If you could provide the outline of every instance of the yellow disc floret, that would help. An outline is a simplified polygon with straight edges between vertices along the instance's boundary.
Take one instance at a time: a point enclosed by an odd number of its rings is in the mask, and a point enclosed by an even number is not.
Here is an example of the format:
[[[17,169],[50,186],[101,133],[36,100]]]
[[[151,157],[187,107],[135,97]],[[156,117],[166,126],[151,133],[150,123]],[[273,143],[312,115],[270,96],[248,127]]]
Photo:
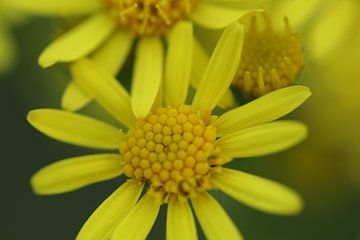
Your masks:
[[[127,134],[127,140],[121,143],[120,148],[125,163],[124,170],[124,174],[139,181],[147,182],[150,188],[162,198],[167,197],[170,193],[187,197],[210,188],[211,186],[209,179],[211,174],[218,166],[222,160],[217,154],[218,150],[216,146],[216,130],[213,126],[204,124],[208,122],[198,114],[192,110],[191,106],[183,105],[176,108],[159,108],[152,112],[144,119],[139,120],[135,123],[134,127],[130,128]]]
[[[178,21],[189,14],[198,0],[104,0],[107,6],[111,9],[116,20],[122,25],[130,29],[135,35],[145,35],[162,34]]]
[[[285,31],[275,31],[271,25],[269,17],[265,14],[263,14],[265,25],[264,30],[258,30],[257,17],[252,15],[250,28],[245,37],[242,56],[242,60],[236,77],[232,84],[247,95],[258,97],[275,90],[288,86],[293,83],[302,66],[302,58],[300,41],[296,34],[291,31],[287,17],[284,18],[285,27]]]

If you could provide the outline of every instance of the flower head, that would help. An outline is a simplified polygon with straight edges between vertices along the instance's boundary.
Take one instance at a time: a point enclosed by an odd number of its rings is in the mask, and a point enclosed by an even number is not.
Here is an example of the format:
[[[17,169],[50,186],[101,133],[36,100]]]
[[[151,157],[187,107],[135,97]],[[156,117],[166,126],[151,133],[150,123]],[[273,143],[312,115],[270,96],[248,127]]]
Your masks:
[[[235,23],[225,30],[210,60],[202,80],[191,103],[186,102],[190,74],[167,73],[174,77],[170,81],[165,81],[165,86],[171,83],[152,105],[152,109],[142,117],[136,117],[130,106],[130,98],[125,89],[112,77],[91,61],[84,59],[72,66],[79,82],[86,82],[86,91],[128,128],[127,133],[103,122],[82,115],[59,110],[45,109],[31,111],[28,116],[29,122],[40,131],[53,138],[72,144],[103,149],[120,149],[120,154],[98,154],[63,160],[44,168],[34,175],[31,181],[34,191],[39,194],[51,194],[69,191],[100,181],[115,177],[124,173],[129,179],[103,202],[87,221],[76,239],[145,239],[157,217],[161,204],[168,204],[167,221],[167,239],[196,239],[197,235],[193,216],[189,203],[191,202],[204,233],[210,239],[241,239],[241,235],[220,205],[207,191],[213,189],[219,189],[236,199],[256,209],[270,213],[284,215],[298,213],[302,207],[302,201],[296,193],[285,186],[250,174],[226,168],[224,165],[234,158],[260,156],[280,151],[299,143],[306,135],[306,128],[303,124],[293,121],[272,121],[288,113],[296,108],[311,95],[307,87],[295,86],[275,91],[241,107],[236,108],[221,115],[213,115],[213,110],[233,80],[240,62],[242,46],[234,43],[242,42],[243,30],[241,24]],[[165,95],[163,103],[161,95]]]
[[[136,116],[144,117],[144,113],[152,107],[145,103],[154,101],[161,84],[162,76],[164,69],[164,52],[163,36],[173,35],[168,38],[170,46],[184,35],[187,40],[188,48],[185,53],[192,59],[193,49],[190,41],[193,37],[193,24],[210,29],[223,29],[231,23],[253,11],[248,10],[224,7],[221,2],[213,3],[208,0],[79,0],[75,1],[69,0],[26,0],[12,0],[13,4],[35,14],[54,16],[88,16],[83,21],[60,36],[47,46],[39,57],[39,64],[43,67],[49,67],[59,62],[74,62],[84,57],[89,57],[114,76],[120,71],[136,39],[138,39],[136,47],[135,65],[132,94],[137,98],[144,90],[149,92],[141,110],[134,108]],[[93,99],[83,89],[71,80],[62,97],[62,107],[67,110],[76,111],[88,104]],[[190,25],[186,28],[180,27],[182,32],[175,35],[171,32],[179,25]],[[76,78],[72,72],[72,80]]]
[[[296,33],[291,31],[287,17],[284,17],[284,31],[276,31],[271,25],[271,20],[267,14],[263,12],[262,17],[265,28],[259,31],[258,16],[255,15],[251,17],[251,21],[248,32],[245,37],[242,60],[238,73],[233,83],[234,86],[248,95],[257,97],[278,89],[291,85],[295,80],[297,75],[301,69],[302,65],[302,57],[300,40]]]

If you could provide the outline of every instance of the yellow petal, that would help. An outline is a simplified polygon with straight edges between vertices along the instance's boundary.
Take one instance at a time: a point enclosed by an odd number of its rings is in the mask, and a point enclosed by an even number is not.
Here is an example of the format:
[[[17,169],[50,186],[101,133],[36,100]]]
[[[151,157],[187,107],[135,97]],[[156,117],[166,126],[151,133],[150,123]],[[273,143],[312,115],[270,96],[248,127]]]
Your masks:
[[[231,133],[220,138],[217,143],[221,150],[226,156],[235,158],[238,157],[252,157],[265,155],[275,153],[289,148],[301,142],[307,135],[307,129],[305,125],[299,122],[293,121],[277,121],[274,122],[256,126]]]
[[[113,77],[107,72],[103,69],[91,61],[87,59],[82,59],[72,64],[71,69],[74,79],[79,86],[90,96],[97,100],[98,103],[118,120],[127,126],[131,126],[135,120],[134,114],[132,113],[130,97],[128,93],[124,87]]]
[[[292,111],[302,104],[311,94],[310,90],[306,87],[302,86],[293,86],[284,88],[270,93],[242,106],[227,112],[219,117],[213,124],[217,127],[217,136],[222,136],[247,127],[276,120]]]
[[[358,10],[357,1],[346,0],[344,1],[340,1],[328,7],[329,10],[319,17],[319,21],[313,24],[314,28],[310,33],[310,38],[308,42],[309,48],[313,54],[315,58],[319,59],[327,56],[333,49],[338,47],[342,39],[348,34],[352,31],[352,27],[355,26],[356,18],[358,15]]]
[[[281,184],[266,179],[242,172],[229,169],[223,168],[221,173],[212,174],[212,181],[216,188],[218,188],[230,196],[243,203],[258,210],[273,214],[284,215],[289,215],[298,214],[302,209],[303,204],[300,196],[295,192],[289,188]]]
[[[134,206],[140,195],[143,189],[143,185],[136,181],[127,181],[105,200],[94,212],[89,218],[80,231],[76,239],[77,240],[107,240],[111,238],[111,236],[115,229],[130,210]]]
[[[120,30],[113,34],[108,41],[104,43],[102,47],[94,53],[91,57],[92,60],[102,67],[108,72],[115,76],[119,71],[122,67],[124,63],[127,58],[132,46],[134,40],[134,36],[126,30]]]
[[[142,118],[146,116],[150,110],[158,94],[159,89],[162,81],[163,76],[163,60],[164,56],[163,49],[163,45],[160,38],[156,37],[141,38],[137,44],[136,52],[131,95],[132,99],[132,105],[134,113],[137,118]]]
[[[166,233],[166,240],[184,240],[182,239],[190,240],[196,240],[197,238],[196,228],[193,215],[191,211],[190,207],[187,201],[182,201],[175,197],[172,197],[169,202],[167,214]]]
[[[117,228],[112,236],[111,240],[145,240],[150,231],[157,217],[160,207],[160,202],[149,194],[146,194],[130,211],[121,222]]]
[[[70,111],[77,111],[84,107],[85,106],[90,102],[92,98],[81,89],[75,82],[71,81],[67,86],[62,96],[61,105],[63,109]]]
[[[193,34],[193,25],[189,22],[183,21],[175,25],[169,35],[169,42],[166,59],[165,78],[165,96],[166,104],[170,106],[176,106],[180,104],[184,104],[186,100],[191,74],[193,63],[193,41],[194,43]]]
[[[15,56],[16,48],[14,43],[14,39],[11,37],[10,32],[6,31],[9,30],[0,21],[0,74],[6,72],[12,68],[14,64],[15,60]]]
[[[265,6],[266,3],[272,1],[270,0],[208,0],[210,1],[213,3],[214,3],[230,7],[235,7],[243,9],[246,8],[252,8],[256,7]]]
[[[37,109],[29,112],[27,119],[31,125],[46,135],[57,140],[76,145],[81,146],[102,149],[117,149],[119,144],[126,136],[122,131],[101,121],[88,117],[82,115],[54,109]]]
[[[208,193],[205,193],[192,200],[192,202],[196,215],[203,230],[207,239],[212,240],[221,240],[226,239],[237,240],[243,239],[240,233],[235,225],[227,214],[217,201]]]
[[[46,0],[4,0],[7,5],[13,7],[18,10],[24,11],[24,12],[32,14],[50,16],[61,16],[78,15],[82,15],[89,14],[100,9],[101,5],[100,1],[96,0],[75,0],[77,1],[69,0],[50,0],[52,1]]]
[[[240,62],[243,42],[244,31],[243,26],[238,23],[235,23],[225,29],[217,45],[206,69],[204,76],[194,97],[193,102],[193,106],[200,111],[211,111],[218,103],[230,86],[233,79],[234,78]]]
[[[75,190],[94,183],[107,180],[119,176],[122,172],[122,160],[120,155],[112,154],[97,154],[71,158],[59,161],[49,165],[43,168],[34,175],[31,179],[31,184],[34,192],[41,195],[46,195],[63,193]]]
[[[209,61],[209,57],[208,55],[199,42],[195,37],[194,42],[194,51],[193,62],[196,63],[192,69],[191,78],[191,83],[190,81],[191,86],[195,89],[199,89],[198,88],[203,77],[207,66]],[[218,106],[223,109],[231,107],[235,105],[236,103],[235,97],[232,93],[230,89],[228,89],[225,93],[223,97],[219,100]]]
[[[101,13],[101,14],[94,15],[89,18],[55,40],[45,49],[44,49],[39,58],[39,64],[45,68],[50,66],[58,62],[70,62],[78,59],[87,55],[96,49],[112,32],[115,27],[115,23],[111,17],[105,14]]]
[[[254,12],[254,10],[243,10],[231,8],[225,8],[205,1],[201,1],[195,8],[190,15],[190,18],[197,24],[203,27],[211,29],[221,29],[226,27],[235,21],[243,17],[247,14]]]

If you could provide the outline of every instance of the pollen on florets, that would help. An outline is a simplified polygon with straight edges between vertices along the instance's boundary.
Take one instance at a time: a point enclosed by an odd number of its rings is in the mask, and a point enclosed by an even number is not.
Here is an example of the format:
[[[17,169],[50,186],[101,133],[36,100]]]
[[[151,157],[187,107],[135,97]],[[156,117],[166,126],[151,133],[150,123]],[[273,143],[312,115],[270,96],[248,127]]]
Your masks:
[[[104,0],[106,5],[108,6],[117,22],[121,25],[126,27],[136,35],[157,35],[165,33],[175,23],[189,14],[199,0]]]
[[[121,143],[120,148],[125,163],[124,168],[125,175],[136,180],[147,182],[152,191],[163,198],[170,194],[175,194],[187,197],[210,188],[211,184],[209,178],[212,172],[219,167],[222,160],[218,153],[218,149],[216,145],[216,128],[210,125],[206,125],[204,119],[187,105],[183,105],[176,108],[159,108],[152,112],[144,119],[139,120],[135,123],[134,127],[130,128],[127,134],[127,140]]]
[[[302,57],[300,40],[297,34],[292,32],[287,18],[284,16],[284,21],[285,27],[284,31],[275,31],[271,25],[271,21],[268,15],[264,12],[263,17],[265,25],[264,29],[258,30],[257,16],[252,16],[249,29],[245,36],[241,63],[236,77],[233,82],[233,85],[244,93],[249,96],[258,97],[275,90],[288,86],[293,83],[302,66]]]

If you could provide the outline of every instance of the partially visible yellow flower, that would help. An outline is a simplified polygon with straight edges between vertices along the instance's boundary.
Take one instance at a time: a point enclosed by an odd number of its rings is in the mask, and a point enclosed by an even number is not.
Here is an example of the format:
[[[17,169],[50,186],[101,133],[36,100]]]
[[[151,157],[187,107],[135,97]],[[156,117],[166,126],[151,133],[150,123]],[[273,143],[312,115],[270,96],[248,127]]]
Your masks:
[[[302,208],[302,201],[298,194],[283,185],[247,173],[229,169],[223,166],[234,158],[262,156],[280,151],[295,145],[306,137],[307,131],[304,125],[295,121],[273,121],[294,110],[306,100],[311,94],[308,88],[301,86],[288,87],[271,93],[254,101],[218,116],[212,114],[212,110],[229,87],[235,75],[241,59],[243,28],[240,24],[234,23],[225,30],[214,51],[191,103],[186,102],[190,75],[178,64],[176,51],[186,51],[186,44],[179,48],[170,48],[167,61],[173,65],[165,82],[165,90],[158,97],[151,110],[146,116],[137,118],[131,108],[130,97],[124,88],[108,73],[89,60],[83,59],[73,65],[73,70],[78,81],[85,91],[122,123],[128,127],[127,134],[117,128],[95,119],[79,114],[53,109],[42,109],[31,111],[28,116],[28,121],[37,129],[50,137],[68,143],[81,146],[109,150],[120,149],[120,154],[98,154],[66,159],[50,165],[41,170],[32,177],[31,182],[34,192],[44,195],[63,193],[124,174],[130,178],[102,203],[86,222],[76,239],[145,239],[157,217],[161,204],[168,204],[166,239],[197,239],[196,229],[193,215],[189,203],[189,199],[207,239],[242,239],[241,234],[220,205],[207,191],[214,189],[218,189],[249,206],[268,213],[283,215],[298,214]]]
[[[291,30],[287,17],[284,17],[284,25],[283,30],[275,29],[268,14],[264,12],[260,15],[253,15],[248,25],[248,30],[245,35],[242,59],[238,72],[233,82],[234,86],[248,96],[254,97],[258,97],[275,90],[291,85],[295,80],[302,66],[302,62],[301,45],[299,36]]]
[[[13,25],[23,20],[23,16],[21,12],[9,5],[7,0],[5,1],[0,1],[0,75],[8,71],[13,67],[15,62],[16,48],[15,41],[11,33],[11,29]]]
[[[129,53],[135,40],[138,39],[136,46],[136,54],[132,85],[132,103],[134,111],[137,117],[144,117],[149,110],[158,93],[164,69],[164,51],[163,36],[168,36],[169,31],[176,25],[189,25],[181,28],[180,36],[168,37],[170,47],[180,37],[187,42],[187,49],[177,57],[186,56],[187,62],[184,67],[190,66],[193,53],[192,38],[192,23],[208,29],[222,29],[251,11],[241,9],[223,7],[221,1],[203,0],[78,0],[13,0],[15,5],[33,13],[52,16],[90,16],[81,23],[52,42],[40,55],[39,62],[42,67],[48,67],[59,62],[72,62],[95,53],[90,57],[105,69],[114,75],[118,73]],[[68,110],[77,110],[86,105],[91,99],[72,81],[68,86],[63,96],[62,107]],[[135,100],[143,102],[142,108],[137,110]],[[149,93],[144,96],[143,91],[147,91]]]

